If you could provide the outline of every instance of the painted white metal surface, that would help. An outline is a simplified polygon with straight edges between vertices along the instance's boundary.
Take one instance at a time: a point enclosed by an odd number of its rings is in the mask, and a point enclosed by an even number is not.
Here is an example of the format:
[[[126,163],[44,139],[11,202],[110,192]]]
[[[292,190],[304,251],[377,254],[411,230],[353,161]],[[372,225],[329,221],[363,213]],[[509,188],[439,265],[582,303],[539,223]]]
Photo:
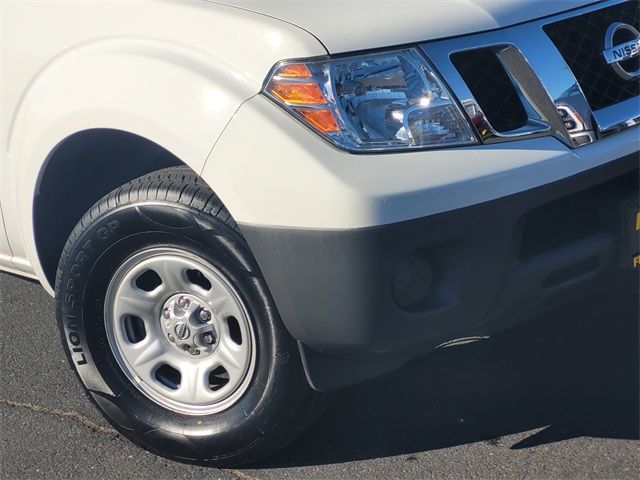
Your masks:
[[[596,0],[221,0],[222,3],[262,13],[295,24],[317,36],[331,53],[345,52],[413,43],[496,29],[554,14],[593,3]]]
[[[0,1],[1,34],[0,63],[2,83],[0,90],[0,191],[9,241],[13,250],[15,266],[43,277],[36,253],[32,223],[32,205],[37,178],[49,153],[69,135],[89,128],[114,128],[134,133],[156,142],[174,154],[196,171],[201,171],[207,156],[223,128],[243,101],[258,93],[269,69],[281,58],[321,55],[327,52],[318,41],[298,27],[264,16],[202,1],[196,2],[152,0],[143,2],[42,2]]]
[[[49,153],[68,136],[88,128],[114,128],[134,133],[160,144],[205,177],[239,223],[304,228],[359,228],[395,222],[476,204],[557,180],[633,152],[638,149],[637,128],[573,152],[551,137],[496,145],[394,154],[354,155],[335,149],[261,95],[257,95],[268,72],[278,60],[325,55],[327,51],[317,37],[333,52],[392,45],[497,28],[593,2],[581,0],[442,0],[395,2],[268,1],[252,3],[263,15],[206,1],[151,0],[143,2],[46,2],[0,1],[0,193],[8,239],[13,251],[12,265],[24,272],[36,274],[49,290],[36,254],[31,209],[38,176]],[[0,254],[9,249],[0,231]],[[225,2],[248,8],[250,2]]]
[[[0,268],[14,268],[11,259],[12,255],[6,235],[2,210],[0,207]]]
[[[261,95],[243,104],[215,146],[205,167],[204,178],[212,178],[214,187],[238,223],[303,228],[344,229],[374,226],[422,217],[491,200],[546,184],[600,165],[638,150],[638,128],[632,129],[576,150],[571,150],[555,138],[547,137],[500,144],[405,153],[357,155],[340,151],[310,131],[291,116]],[[247,131],[256,132],[248,138]]]

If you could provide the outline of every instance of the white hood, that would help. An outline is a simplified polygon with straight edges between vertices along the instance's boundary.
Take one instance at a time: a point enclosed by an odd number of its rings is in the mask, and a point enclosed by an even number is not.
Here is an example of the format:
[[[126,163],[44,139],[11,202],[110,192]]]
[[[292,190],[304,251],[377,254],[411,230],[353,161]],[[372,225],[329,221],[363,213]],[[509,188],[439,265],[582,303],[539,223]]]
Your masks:
[[[311,33],[323,43],[330,53],[335,53],[405,44],[490,30],[525,22],[597,2],[593,0],[369,0],[261,0],[224,0],[216,2],[270,16],[295,25]]]

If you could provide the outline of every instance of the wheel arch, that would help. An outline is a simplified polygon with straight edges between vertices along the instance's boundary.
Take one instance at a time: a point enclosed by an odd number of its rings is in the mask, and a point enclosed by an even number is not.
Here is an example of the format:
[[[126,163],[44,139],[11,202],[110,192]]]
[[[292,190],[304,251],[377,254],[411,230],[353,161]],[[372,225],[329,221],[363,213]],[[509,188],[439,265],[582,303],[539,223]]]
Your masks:
[[[119,6],[109,4],[98,18],[90,9],[73,9],[74,18],[85,18],[62,36],[33,38],[24,34],[25,50],[34,49],[28,60],[16,63],[14,87],[11,91],[0,170],[1,193],[6,227],[17,267],[28,274],[34,273],[52,295],[50,259],[45,272],[40,259],[41,246],[37,246],[35,225],[41,215],[33,205],[49,167],[60,164],[59,150],[70,145],[90,144],[84,132],[88,130],[118,130],[136,135],[166,149],[165,160],[172,155],[200,175],[212,148],[241,104],[258,93],[270,68],[280,59],[310,57],[328,53],[316,39],[296,26],[250,12],[205,2],[189,4],[161,2],[151,11],[146,6],[128,14],[124,23]],[[70,18],[66,9],[55,7],[42,16],[48,23]],[[84,147],[86,164],[105,144],[100,140],[97,148]],[[140,165],[123,162],[108,170],[123,167],[130,177]],[[28,14],[17,4],[12,15]],[[10,36],[23,39],[21,30],[13,29]],[[159,169],[168,164],[161,162],[148,168]],[[184,28],[171,28],[177,20]],[[68,181],[77,180],[77,175],[69,175]]]
[[[9,217],[8,231],[14,232],[12,245],[18,244],[14,254],[25,270],[31,269],[51,295],[59,254],[75,223],[92,204],[114,188],[139,176],[168,166],[186,165],[199,175],[212,147],[239,106],[260,88],[249,81],[233,83],[233,70],[226,71],[227,65],[202,52],[160,42],[118,39],[93,42],[60,55],[42,69],[28,87],[21,99],[9,130],[7,163],[3,165],[3,201],[15,214]]]
[[[54,284],[57,266],[63,248],[73,228],[94,203],[114,189],[138,177],[166,167],[187,165],[175,155],[155,142],[123,130],[101,128],[81,131],[66,138],[55,147],[45,161],[38,177],[33,200],[33,234],[38,259],[49,288]]]

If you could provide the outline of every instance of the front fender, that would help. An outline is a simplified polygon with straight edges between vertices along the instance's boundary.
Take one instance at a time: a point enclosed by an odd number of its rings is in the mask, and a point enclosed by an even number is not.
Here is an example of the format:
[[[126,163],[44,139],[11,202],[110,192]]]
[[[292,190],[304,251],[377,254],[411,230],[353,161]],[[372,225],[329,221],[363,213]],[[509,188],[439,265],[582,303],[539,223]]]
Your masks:
[[[152,7],[157,20],[141,26],[139,36],[117,35],[78,40],[62,49],[40,67],[22,93],[9,125],[5,163],[1,177],[4,206],[19,214],[11,216],[7,230],[21,233],[21,242],[12,242],[15,258],[24,260],[23,269],[34,271],[50,292],[36,252],[32,215],[34,195],[48,156],[68,137],[80,131],[97,128],[116,129],[136,134],[154,142],[178,157],[199,174],[215,142],[242,102],[259,92],[264,78],[273,64],[284,58],[327,54],[321,44],[308,33],[285,23],[239,10],[216,6],[195,8],[190,26],[170,29],[159,20],[170,23],[172,16],[183,15],[194,6],[170,2]],[[52,9],[51,16],[64,14]],[[107,18],[98,24],[104,29]],[[215,190],[215,175],[210,180]],[[61,5],[57,9],[75,8]],[[238,44],[238,37],[246,40]],[[207,17],[212,27],[207,28]]]

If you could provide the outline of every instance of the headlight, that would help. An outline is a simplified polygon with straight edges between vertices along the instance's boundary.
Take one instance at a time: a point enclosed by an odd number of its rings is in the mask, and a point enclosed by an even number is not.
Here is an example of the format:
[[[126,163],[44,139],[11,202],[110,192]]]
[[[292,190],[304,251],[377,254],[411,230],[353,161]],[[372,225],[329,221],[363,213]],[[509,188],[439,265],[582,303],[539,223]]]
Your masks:
[[[438,147],[476,143],[476,139],[460,109],[443,83],[421,53],[412,48],[391,52],[370,54],[322,61],[298,62],[284,62],[276,66],[266,83],[264,93],[314,130],[339,147],[360,152]]]

